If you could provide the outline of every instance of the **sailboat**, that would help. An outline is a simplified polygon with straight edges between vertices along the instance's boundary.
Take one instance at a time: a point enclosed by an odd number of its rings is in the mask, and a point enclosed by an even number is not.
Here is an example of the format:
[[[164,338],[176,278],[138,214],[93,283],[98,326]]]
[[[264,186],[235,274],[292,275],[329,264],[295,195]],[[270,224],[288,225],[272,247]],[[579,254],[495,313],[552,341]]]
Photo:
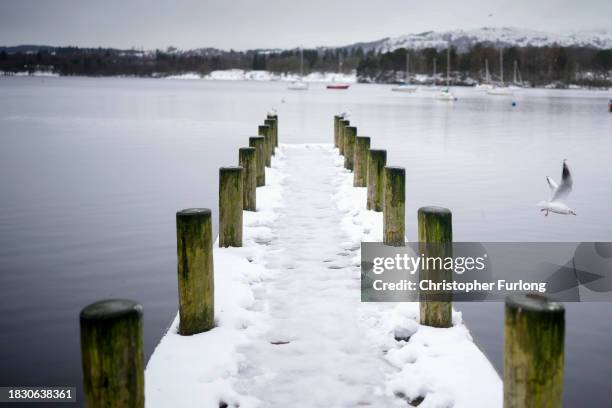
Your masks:
[[[517,90],[523,88],[524,86],[518,65],[518,63],[515,59],[513,69],[513,84],[508,87],[513,90]]]
[[[441,88],[437,86],[437,74],[436,70],[437,64],[437,60],[435,57],[433,60],[433,85],[422,88],[423,90],[430,91],[439,91],[440,89]]]
[[[300,48],[300,79],[295,81],[293,81],[288,85],[288,89],[291,90],[308,90],[309,88],[309,84],[303,81],[303,50],[304,49]]]
[[[446,84],[446,88],[441,90],[436,96],[436,99],[440,100],[449,101],[454,101],[457,99],[450,89],[450,43],[447,49],[447,63]]]
[[[349,88],[350,84],[344,83],[335,82],[335,77],[333,82],[325,87],[328,89],[339,90],[345,90]],[[339,53],[338,62],[338,73],[340,74],[342,71],[342,63],[341,56]]]
[[[409,84],[410,80],[409,81],[410,75],[410,58],[408,50],[406,53],[406,63],[405,80],[403,84],[396,86],[392,87],[391,91],[402,92],[413,93],[417,91],[417,87]]]
[[[493,88],[493,85],[491,84],[490,77],[488,62],[488,59],[485,59],[485,82],[480,84],[477,84],[475,88],[479,90],[486,91],[487,91]]]
[[[490,95],[512,95],[512,90],[509,88],[504,86],[503,59],[503,48],[500,47],[500,86],[496,86],[488,90],[487,93]]]

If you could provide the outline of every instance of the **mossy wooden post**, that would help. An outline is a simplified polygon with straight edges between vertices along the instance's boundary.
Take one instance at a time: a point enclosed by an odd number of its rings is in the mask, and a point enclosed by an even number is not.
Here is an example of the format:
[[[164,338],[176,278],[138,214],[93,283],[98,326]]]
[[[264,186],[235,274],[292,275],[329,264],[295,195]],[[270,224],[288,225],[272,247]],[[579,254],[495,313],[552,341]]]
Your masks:
[[[239,164],[243,169],[243,209],[249,211],[256,211],[257,163],[256,148],[252,147],[244,147],[239,149]]]
[[[359,136],[355,138],[354,157],[354,180],[353,185],[356,187],[367,187],[368,179],[368,161],[370,145],[370,137]]]
[[[508,297],[505,304],[505,339],[503,379],[504,393],[504,408],[519,408],[528,407],[557,408],[562,406],[564,358],[565,311],[561,303],[551,301],[538,293]]]
[[[343,118],[339,115],[335,115],[334,118],[334,147],[339,147],[339,132],[340,120]]]
[[[270,168],[271,162],[271,146],[272,142],[270,128],[268,125],[259,125],[258,128],[258,135],[264,137],[265,141],[264,145],[265,161],[265,166]]]
[[[345,119],[341,119],[339,123],[339,134],[338,132],[339,140],[338,138],[339,149],[340,155],[344,155],[345,132],[346,128],[350,125],[350,121]]]
[[[367,209],[379,212],[383,212],[384,190],[384,169],[386,165],[386,158],[387,154],[386,150],[379,150],[374,149],[369,150],[368,159],[367,196]]]
[[[243,168],[238,166],[220,167],[219,178],[219,247],[242,247],[243,204]]]
[[[269,128],[268,132],[270,132],[270,156],[275,155],[276,140],[275,139],[275,125],[276,121],[273,119],[266,119],[264,122],[265,125],[269,126]]]
[[[450,210],[440,207],[429,206],[420,208],[418,212],[418,228],[419,252],[430,258],[441,258],[452,257],[452,214]],[[427,293],[421,292],[420,297],[420,324],[435,327],[452,327],[452,292],[443,292]],[[429,280],[433,282],[452,281],[452,271],[439,267],[433,263],[430,268],[420,268],[419,273],[419,280]]]
[[[249,146],[256,148],[256,170],[257,168],[256,177],[256,187],[265,186],[265,138],[262,136],[257,136],[255,137],[249,137]]]
[[[357,131],[357,127],[347,126],[344,131],[344,156],[345,160],[344,163],[344,167],[349,170],[353,170],[354,166],[354,160],[355,142]]]
[[[384,184],[383,219],[383,240],[384,244],[392,246],[403,246],[405,243],[405,170],[403,167],[387,166],[384,169]]]
[[[85,307],[80,314],[80,328],[84,401],[87,408],[104,407],[144,407],[144,366],[142,305],[129,300],[104,300]]]
[[[211,210],[203,208],[192,208],[179,211],[176,215],[177,243],[179,310],[179,334],[184,335],[191,335],[210,330],[214,327],[214,283],[212,221]]]
[[[271,119],[274,120],[273,130],[274,140],[274,147],[278,147],[278,115],[274,114],[276,115],[267,114],[267,119]]]

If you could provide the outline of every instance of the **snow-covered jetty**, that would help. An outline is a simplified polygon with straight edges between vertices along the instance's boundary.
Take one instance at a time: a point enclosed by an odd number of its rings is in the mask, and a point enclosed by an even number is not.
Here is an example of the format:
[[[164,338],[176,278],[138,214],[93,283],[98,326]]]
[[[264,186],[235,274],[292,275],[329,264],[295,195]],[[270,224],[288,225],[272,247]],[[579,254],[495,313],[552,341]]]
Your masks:
[[[230,407],[407,407],[407,401],[416,403],[422,400],[421,407],[496,407],[502,404],[502,384],[495,370],[474,343],[458,312],[453,312],[453,327],[443,329],[421,326],[419,322],[419,305],[415,303],[387,304],[360,302],[360,241],[382,241],[383,213],[366,210],[366,188],[354,188],[352,173],[343,167],[343,159],[332,145],[280,145],[266,170],[266,185],[257,189],[257,212],[244,211],[243,246],[239,248],[214,246],[215,309],[216,327],[207,332],[190,336],[178,335],[178,316],[150,359],[146,371],[146,405],[150,407],[186,406],[217,407],[226,405]]]
[[[129,300],[105,300],[86,307],[81,314],[84,396],[88,406],[170,407],[250,408],[259,407],[420,407],[432,408],[561,406],[564,352],[564,307],[541,296],[525,295],[506,300],[504,384],[475,342],[448,298],[422,298],[416,303],[361,303],[361,242],[380,242],[392,247],[405,245],[405,171],[402,167],[386,166],[386,151],[370,149],[370,138],[357,136],[357,129],[341,116],[334,117],[334,144],[278,145],[278,116],[269,114],[257,137],[248,138],[250,147],[239,149],[239,165],[219,169],[219,239],[213,241],[211,209],[188,209],[177,212],[177,236],[179,312],[144,369],[142,306]],[[438,207],[419,208],[419,243],[452,243],[451,211]]]

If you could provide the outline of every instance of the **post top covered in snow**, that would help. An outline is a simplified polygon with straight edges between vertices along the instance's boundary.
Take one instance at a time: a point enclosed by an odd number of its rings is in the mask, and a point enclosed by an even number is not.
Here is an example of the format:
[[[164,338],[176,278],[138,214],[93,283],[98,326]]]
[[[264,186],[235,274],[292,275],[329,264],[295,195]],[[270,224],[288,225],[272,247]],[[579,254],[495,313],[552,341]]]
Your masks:
[[[112,299],[110,300],[104,300],[93,303],[83,309],[80,314],[80,319],[89,321],[104,320],[109,320],[133,314],[136,316],[142,315],[142,306],[134,301],[123,299]]]
[[[507,307],[534,312],[539,312],[564,313],[564,307],[562,303],[554,301],[545,296],[537,294],[523,294],[525,295],[509,296],[506,300]]]

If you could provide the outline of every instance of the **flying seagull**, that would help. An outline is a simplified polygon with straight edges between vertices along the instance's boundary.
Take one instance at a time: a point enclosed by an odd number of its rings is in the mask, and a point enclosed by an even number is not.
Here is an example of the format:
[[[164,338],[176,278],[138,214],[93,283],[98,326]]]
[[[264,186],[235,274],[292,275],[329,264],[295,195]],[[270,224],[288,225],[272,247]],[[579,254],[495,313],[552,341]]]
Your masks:
[[[549,212],[566,215],[576,215],[575,211],[569,207],[563,202],[568,196],[572,190],[573,180],[569,168],[566,162],[567,158],[563,160],[562,175],[562,179],[560,185],[559,185],[551,178],[547,176],[546,179],[551,190],[551,197],[549,201],[543,201],[537,204],[541,211],[545,211],[545,216],[548,216]]]

